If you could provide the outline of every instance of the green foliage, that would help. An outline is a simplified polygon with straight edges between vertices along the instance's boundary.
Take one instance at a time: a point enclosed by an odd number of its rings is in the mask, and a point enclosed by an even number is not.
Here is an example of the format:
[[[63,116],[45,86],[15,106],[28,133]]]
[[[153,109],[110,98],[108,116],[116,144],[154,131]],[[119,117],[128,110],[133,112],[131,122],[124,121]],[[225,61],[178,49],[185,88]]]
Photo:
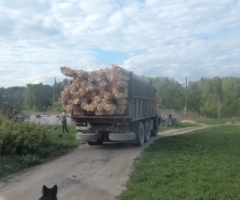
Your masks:
[[[45,108],[52,104],[53,90],[53,88],[52,87],[48,85],[44,85],[41,83],[39,84],[27,84],[27,87],[25,93],[24,103],[27,109],[34,109],[34,108],[40,111],[45,111],[47,110],[43,108]]]
[[[15,123],[9,120],[1,120],[3,121],[0,127],[0,141],[1,139],[0,154],[1,156],[18,155],[23,155],[29,153],[34,154],[38,153],[47,146],[51,143],[51,139],[47,133],[47,130],[34,124],[24,123]]]
[[[62,105],[57,102],[54,102],[53,107],[53,111],[58,112],[62,112],[63,108]]]
[[[224,94],[229,97],[233,97],[238,98],[240,95],[240,79],[235,77],[224,77],[222,80],[222,89]]]
[[[213,118],[217,118],[217,109],[211,105],[212,106],[206,106],[201,108],[201,113],[206,116]]]
[[[43,112],[52,110],[52,105],[53,101],[56,102],[60,96],[60,94],[63,89],[65,85],[69,85],[71,80],[65,79],[63,81],[54,83],[53,86],[47,85],[43,85],[42,83],[36,84],[27,84],[27,87],[18,87],[0,88],[0,114],[6,116],[4,117],[8,117],[9,112],[11,114],[13,110],[17,111],[18,114],[24,110],[30,110],[39,111]],[[59,111],[59,104],[58,106],[55,102],[53,106],[55,111]]]
[[[152,81],[153,85],[157,90],[161,108],[166,109],[173,109],[177,111],[183,110],[185,103],[185,94],[186,96],[187,110],[200,112],[200,114],[209,117],[218,118],[218,109],[220,109],[221,117],[235,117],[240,115],[240,78],[232,77],[226,77],[202,78],[196,82],[190,81],[188,84],[187,91],[183,84],[180,84],[174,80],[166,77],[157,77],[155,78],[147,78]],[[162,103],[161,100],[164,96],[165,100],[165,104]]]
[[[49,111],[53,109],[55,111],[60,111],[59,106],[57,102],[56,102],[60,96],[61,90],[62,92],[65,85],[69,85],[70,83],[68,79],[65,79],[61,82],[57,82],[52,85],[54,86],[46,85],[41,84],[43,83],[35,84],[27,84],[27,87],[24,94],[24,105],[25,109],[30,110],[41,111],[46,112],[44,111]],[[53,103],[54,101],[54,105],[52,105]]]
[[[0,116],[0,157],[1,161],[0,170],[0,177],[6,176],[8,174],[18,170],[41,162],[45,159],[52,157],[61,155],[73,147],[74,147],[81,143],[75,139],[75,131],[70,127],[70,134],[62,134],[60,130],[60,126],[39,126],[34,124],[24,123],[17,123],[6,119]]]
[[[216,77],[215,78],[209,79],[205,78],[201,78],[199,82],[199,85],[201,89],[202,98],[201,103],[202,101],[202,105],[200,109],[201,110],[201,114],[205,115],[209,117],[217,117],[217,113],[218,99],[220,104],[221,115],[224,117],[239,116],[240,102],[240,79],[235,77],[226,77],[222,78]]]
[[[7,118],[11,118],[15,115],[22,112],[23,95],[25,88],[26,87],[11,87],[7,89],[3,88],[0,88],[0,115],[2,115],[6,117]]]
[[[162,109],[173,109],[176,111],[183,111],[185,104],[185,95],[186,97],[187,110],[200,112],[200,114],[209,117],[218,117],[218,101],[221,113],[221,117],[235,117],[240,116],[240,78],[234,77],[226,77],[202,78],[198,81],[189,81],[187,86],[167,77],[154,77],[156,78],[145,77],[152,82],[153,86],[157,89],[159,99],[159,103]],[[48,85],[43,85],[42,83],[36,84],[28,84],[27,87],[22,87],[0,88],[0,114],[7,116],[6,112],[11,114],[13,110],[20,112],[25,109],[26,110],[46,112],[52,110],[58,112],[62,110],[62,107],[57,102],[61,92],[65,85],[69,85],[70,81],[67,79],[62,80],[64,81],[54,83],[52,86]],[[162,99],[166,99],[163,105]]]
[[[158,140],[145,151],[134,163],[134,170],[127,185],[127,190],[122,193],[118,199],[124,200],[130,199],[134,200],[173,199],[184,199],[188,200],[197,199],[240,199],[239,187],[240,175],[239,171],[240,159],[239,161],[240,151],[239,145],[240,139],[240,131],[239,126],[222,126],[198,131],[193,133],[169,137],[165,137]]]
[[[218,125],[226,123],[226,121],[222,119],[210,118],[199,116],[201,117],[194,117],[193,120],[199,123],[209,125]]]
[[[201,92],[198,82],[194,82],[190,81],[188,84],[187,91],[187,100],[188,98],[187,105],[187,109],[191,111],[198,111],[198,112],[200,111],[201,103]]]
[[[174,109],[178,111],[181,110],[183,105],[184,105],[185,91],[181,84],[180,84],[176,81],[174,79],[170,79],[166,77],[159,77],[155,78],[147,78],[150,79],[152,82],[153,86],[157,89],[158,95],[160,102],[161,108],[170,108]],[[164,104],[160,101],[164,98],[165,99],[165,103]]]
[[[162,131],[173,129],[178,129],[190,127],[200,126],[198,124],[190,123],[182,123],[178,121],[177,123],[179,124],[175,125],[171,125],[166,127],[162,125],[160,127],[160,131],[159,129],[160,133]]]

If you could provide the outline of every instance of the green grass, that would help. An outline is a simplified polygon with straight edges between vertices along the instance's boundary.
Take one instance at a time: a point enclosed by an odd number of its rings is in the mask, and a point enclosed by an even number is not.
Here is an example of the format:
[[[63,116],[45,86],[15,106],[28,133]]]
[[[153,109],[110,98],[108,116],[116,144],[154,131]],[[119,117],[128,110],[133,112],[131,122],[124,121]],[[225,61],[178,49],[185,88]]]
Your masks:
[[[199,126],[198,124],[188,123],[184,123],[178,122],[178,124],[176,125],[171,125],[167,127],[161,125],[159,128],[160,131],[163,131],[173,129],[178,129],[190,127],[194,127]]]
[[[236,118],[229,118],[224,120],[227,122],[229,122],[233,124],[239,124],[240,122],[240,118],[234,117]]]
[[[197,117],[193,117],[192,120],[193,120],[200,123],[210,125],[217,125],[229,123],[234,124],[238,124],[240,123],[240,119],[236,117],[230,118],[217,119],[213,118],[209,118],[201,116]]]
[[[201,117],[193,117],[193,120],[200,123],[208,125],[218,125],[226,123],[228,120],[224,119],[220,119],[210,118],[199,116]]]
[[[127,184],[127,190],[122,193],[118,198],[122,200],[159,200],[177,200],[182,199],[186,200],[209,199],[219,200],[232,199],[240,199],[240,172],[239,168],[240,164],[240,126],[220,126],[217,127],[201,130],[188,134],[162,138],[149,147],[142,155],[135,160],[134,169]]]

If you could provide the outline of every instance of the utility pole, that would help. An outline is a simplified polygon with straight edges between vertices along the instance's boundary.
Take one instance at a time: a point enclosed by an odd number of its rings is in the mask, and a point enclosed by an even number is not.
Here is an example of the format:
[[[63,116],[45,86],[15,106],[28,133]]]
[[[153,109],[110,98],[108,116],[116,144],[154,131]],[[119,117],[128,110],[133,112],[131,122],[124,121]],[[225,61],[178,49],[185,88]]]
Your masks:
[[[55,90],[56,82],[56,78],[54,76],[54,81],[53,92],[52,105],[52,111],[53,113],[53,109],[55,98]]]
[[[185,101],[184,114],[185,116],[187,113],[187,78],[186,76],[185,90]]]
[[[218,95],[218,119],[220,119],[220,105],[219,92]]]

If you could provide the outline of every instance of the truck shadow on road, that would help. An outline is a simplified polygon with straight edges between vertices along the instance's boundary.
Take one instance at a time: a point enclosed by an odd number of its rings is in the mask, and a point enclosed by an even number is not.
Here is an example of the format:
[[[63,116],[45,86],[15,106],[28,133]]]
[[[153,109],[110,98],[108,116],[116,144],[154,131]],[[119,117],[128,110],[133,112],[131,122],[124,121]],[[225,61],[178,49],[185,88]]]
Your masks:
[[[150,145],[153,144],[153,143],[155,140],[160,138],[160,136],[155,137],[151,138],[150,138],[149,142],[144,144],[141,146],[137,146],[133,143],[127,142],[121,142],[107,141],[105,142],[101,145],[95,145],[91,146],[90,144],[89,148],[99,149],[106,150],[117,150],[132,149],[139,150],[137,149],[141,150],[144,149]]]

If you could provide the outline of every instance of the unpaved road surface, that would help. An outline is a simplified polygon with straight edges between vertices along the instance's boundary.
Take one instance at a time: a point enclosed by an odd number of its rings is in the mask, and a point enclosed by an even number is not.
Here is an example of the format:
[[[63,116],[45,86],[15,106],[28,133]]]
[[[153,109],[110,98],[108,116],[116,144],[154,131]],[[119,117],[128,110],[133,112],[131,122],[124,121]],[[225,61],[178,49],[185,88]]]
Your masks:
[[[186,133],[195,130],[210,127],[203,125],[205,126],[194,127],[176,130],[169,130],[164,132],[160,132],[157,137],[152,137],[148,143],[140,147],[136,147],[131,145],[119,143],[106,142],[103,146],[96,146],[82,145],[76,148],[73,152],[46,163],[20,172],[9,177],[6,182],[0,182],[0,200],[37,200],[41,195],[41,191],[43,184],[50,188],[57,183],[58,189],[58,200],[112,200],[124,190],[129,175],[132,169],[133,160],[148,146],[153,143],[153,141],[162,137]]]

